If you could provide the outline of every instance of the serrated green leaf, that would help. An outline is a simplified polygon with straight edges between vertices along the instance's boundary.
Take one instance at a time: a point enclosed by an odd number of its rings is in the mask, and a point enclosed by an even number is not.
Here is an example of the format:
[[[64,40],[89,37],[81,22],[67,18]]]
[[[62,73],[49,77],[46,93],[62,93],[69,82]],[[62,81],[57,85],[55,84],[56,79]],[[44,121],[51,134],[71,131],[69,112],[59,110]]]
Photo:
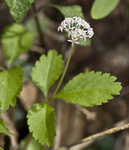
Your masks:
[[[24,17],[27,13],[27,12],[29,9],[31,5],[34,1],[35,0],[5,0],[5,1],[9,8],[10,12],[14,19],[18,22],[22,21]]]
[[[8,60],[8,67],[19,55],[28,50],[32,47],[34,38],[33,34],[31,33],[23,26],[19,24],[14,24],[6,28],[2,36],[2,44],[4,52],[4,53]]]
[[[83,18],[84,18],[83,11],[82,13],[82,8],[78,5],[67,6],[55,5],[51,5],[53,6],[59,10],[64,16],[65,18],[69,17],[73,17],[77,16]]]
[[[46,104],[34,104],[30,110],[29,111],[27,116],[28,120],[28,124],[30,132],[32,132],[33,137],[41,144],[45,144],[49,146],[51,146],[52,145],[54,140],[54,136],[56,135],[56,130],[55,132],[56,125],[55,112],[54,110],[50,105]]]
[[[63,69],[64,63],[63,58],[62,60],[62,55],[57,55],[57,52],[55,50],[51,50],[48,52],[48,56],[43,55],[41,56],[39,61],[36,62],[35,66],[32,71],[32,79],[41,90],[44,94],[46,98],[47,97],[49,88],[52,86],[59,77]]]
[[[21,90],[23,78],[23,72],[22,68],[21,68],[17,66],[7,71],[0,72],[0,84],[1,82],[0,87],[0,110],[7,110],[11,104],[11,106],[14,106],[16,102],[16,98],[19,94]]]
[[[1,119],[3,118],[0,118],[0,133],[9,134],[10,134],[10,132],[6,126],[5,122]]]
[[[115,10],[115,8],[118,4],[120,0],[95,0],[92,7],[91,11],[91,15],[93,19],[101,19],[105,17],[110,14],[113,10],[114,8]]]
[[[113,98],[113,95],[118,95],[120,92],[121,88],[122,88],[120,83],[119,82],[115,82],[116,78],[117,77],[111,76],[107,73],[95,72],[88,72],[86,73],[82,73],[73,78],[72,80],[68,82],[64,88],[58,93],[55,96],[55,98],[60,98],[65,100],[74,104],[79,104],[83,106],[87,106],[102,105],[100,104],[105,103],[109,100]]]
[[[0,149],[0,150],[4,150],[1,146]]]

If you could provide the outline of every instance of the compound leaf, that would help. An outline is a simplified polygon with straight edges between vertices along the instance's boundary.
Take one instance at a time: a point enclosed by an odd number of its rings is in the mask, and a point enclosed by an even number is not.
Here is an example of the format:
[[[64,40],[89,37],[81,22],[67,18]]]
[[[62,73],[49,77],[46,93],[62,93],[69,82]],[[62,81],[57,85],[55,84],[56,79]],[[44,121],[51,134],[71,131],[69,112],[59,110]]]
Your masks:
[[[5,0],[5,1],[9,8],[10,12],[13,17],[17,22],[22,21],[24,17],[29,9],[31,5],[34,1],[35,0]]]
[[[111,13],[114,8],[115,10],[115,8],[118,4],[120,0],[95,0],[92,7],[91,11],[91,15],[93,19],[100,19],[105,17]]]
[[[63,58],[62,60],[62,55],[57,55],[57,52],[55,50],[51,50],[48,52],[48,56],[43,55],[41,56],[39,61],[36,62],[35,66],[32,71],[32,79],[41,90],[44,94],[46,98],[47,97],[49,88],[50,88],[59,77],[59,76],[61,73],[63,69],[64,63]]]
[[[10,66],[10,65],[19,55],[28,50],[32,47],[34,38],[33,34],[31,33],[23,26],[19,24],[14,24],[6,28],[2,36],[2,42],[4,53],[8,60],[8,66]]]
[[[56,94],[54,98],[60,98],[65,100],[74,104],[79,104],[83,106],[87,106],[102,105],[100,104],[105,103],[109,100],[113,98],[113,95],[117,95],[119,94],[121,89],[121,85],[119,82],[115,82],[116,78],[117,77],[111,76],[107,73],[95,72],[88,72],[86,73],[82,73],[73,78],[72,80],[68,82],[64,88],[58,93]]]
[[[0,118],[0,133],[9,134],[10,134],[10,133],[7,127],[6,126],[6,125],[2,118]]]
[[[82,13],[82,8],[78,5],[67,6],[55,5],[51,5],[53,6],[59,10],[64,16],[65,18],[69,17],[73,17],[77,16],[83,18],[84,18],[83,11]]]
[[[47,104],[34,104],[30,110],[29,111],[27,116],[28,120],[28,124],[30,132],[32,132],[33,137],[41,144],[45,144],[49,146],[51,146],[52,145],[54,141],[54,137],[56,134],[55,128],[56,124],[55,113],[54,109],[49,105]]]
[[[12,107],[13,106],[16,104],[16,98],[19,94],[21,90],[23,78],[23,72],[22,68],[21,68],[17,66],[7,71],[0,72],[0,84],[1,82],[0,87],[0,109],[3,110],[7,110],[11,104]]]

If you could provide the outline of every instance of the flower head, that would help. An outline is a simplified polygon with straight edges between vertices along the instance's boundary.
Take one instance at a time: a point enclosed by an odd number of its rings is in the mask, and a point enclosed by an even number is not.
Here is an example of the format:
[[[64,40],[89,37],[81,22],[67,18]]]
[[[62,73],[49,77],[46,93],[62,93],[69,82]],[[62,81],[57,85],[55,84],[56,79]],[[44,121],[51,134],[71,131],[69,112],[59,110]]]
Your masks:
[[[60,32],[66,31],[68,33],[68,37],[71,38],[67,41],[74,43],[79,44],[79,40],[81,39],[86,40],[87,38],[91,38],[94,34],[93,30],[90,26],[86,21],[79,17],[74,17],[72,18],[65,18],[65,20],[63,20],[58,28],[58,31],[62,31]]]

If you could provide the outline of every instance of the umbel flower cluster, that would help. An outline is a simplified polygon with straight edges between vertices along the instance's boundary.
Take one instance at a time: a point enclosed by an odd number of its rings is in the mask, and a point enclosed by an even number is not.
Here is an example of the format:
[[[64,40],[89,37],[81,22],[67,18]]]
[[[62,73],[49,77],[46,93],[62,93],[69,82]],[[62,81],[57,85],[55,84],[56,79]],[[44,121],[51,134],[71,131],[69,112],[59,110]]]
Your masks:
[[[81,18],[76,16],[77,17],[69,18],[64,18],[66,19],[62,21],[60,26],[58,27],[58,31],[62,31],[60,32],[66,31],[68,34],[68,36],[69,40],[67,41],[74,43],[79,44],[79,40],[86,40],[87,38],[91,38],[94,34],[93,30],[87,22]]]

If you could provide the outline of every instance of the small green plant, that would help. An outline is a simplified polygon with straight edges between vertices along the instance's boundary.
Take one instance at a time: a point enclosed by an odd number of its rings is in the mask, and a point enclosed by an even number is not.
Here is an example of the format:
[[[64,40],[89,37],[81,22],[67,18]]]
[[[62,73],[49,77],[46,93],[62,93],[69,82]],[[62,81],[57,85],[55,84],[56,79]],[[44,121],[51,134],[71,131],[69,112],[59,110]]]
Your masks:
[[[122,87],[120,82],[116,82],[116,77],[106,73],[92,71],[81,73],[77,75],[72,79],[62,88],[64,78],[67,72],[73,52],[75,51],[76,44],[86,46],[94,35],[93,29],[90,26],[85,20],[80,6],[60,6],[52,4],[50,5],[58,9],[59,9],[66,18],[63,20],[58,28],[58,31],[65,32],[67,33],[68,41],[71,45],[68,58],[65,63],[61,54],[60,54],[54,49],[49,50],[47,55],[43,54],[38,61],[37,61],[32,69],[31,77],[36,86],[41,90],[45,98],[44,102],[34,104],[28,112],[27,117],[27,121],[29,129],[33,136],[41,145],[53,146],[54,138],[56,134],[56,117],[54,108],[51,105],[51,101],[54,101],[56,99],[62,99],[70,103],[74,104],[78,104],[82,106],[91,107],[105,103],[112,99],[114,95],[119,95]],[[7,27],[3,33],[1,40],[5,57],[7,61],[7,69],[1,67],[0,78],[0,109],[1,113],[8,110],[10,106],[16,106],[16,99],[20,92],[22,87],[24,76],[22,67],[18,66],[14,63],[18,56],[27,51],[33,46],[34,34],[27,30],[23,25],[15,23]],[[31,5],[34,0],[5,0],[5,1],[9,8],[11,14],[16,21],[21,21],[26,14]],[[111,6],[107,8],[102,8],[103,16],[99,8],[98,11],[98,1],[96,0],[92,8],[91,13],[93,18],[98,19],[104,17],[112,11],[120,0],[116,0],[110,4],[107,0],[102,1],[101,4]],[[0,118],[0,132],[6,134],[12,134],[7,128],[2,118]],[[51,88],[57,81],[57,85],[53,93],[50,92]]]
[[[72,45],[70,49],[68,58],[65,67],[64,62],[61,56],[57,54],[56,50],[51,50],[48,52],[48,56],[42,55],[39,61],[35,65],[32,71],[32,79],[35,84],[39,87],[44,94],[46,101],[44,104],[34,104],[27,114],[29,128],[34,138],[38,140],[42,144],[47,144],[48,146],[52,146],[56,132],[55,129],[56,125],[55,114],[54,110],[49,104],[52,100],[56,99],[63,99],[66,101],[71,103],[89,107],[103,104],[104,103],[113,98],[113,95],[118,95],[121,89],[121,86],[119,82],[115,82],[116,78],[107,73],[95,72],[93,71],[85,73],[81,73],[76,76],[65,85],[63,89],[59,90],[61,86],[69,65],[74,49],[75,44],[80,44],[80,40],[86,42],[87,39],[92,37],[94,33],[93,30],[88,23],[79,17],[75,17],[71,18],[66,18],[61,24],[58,29],[58,31],[64,31],[68,33],[68,41],[72,43]],[[56,88],[52,95],[49,96],[49,90],[51,87],[59,77],[61,75],[58,83]]]

